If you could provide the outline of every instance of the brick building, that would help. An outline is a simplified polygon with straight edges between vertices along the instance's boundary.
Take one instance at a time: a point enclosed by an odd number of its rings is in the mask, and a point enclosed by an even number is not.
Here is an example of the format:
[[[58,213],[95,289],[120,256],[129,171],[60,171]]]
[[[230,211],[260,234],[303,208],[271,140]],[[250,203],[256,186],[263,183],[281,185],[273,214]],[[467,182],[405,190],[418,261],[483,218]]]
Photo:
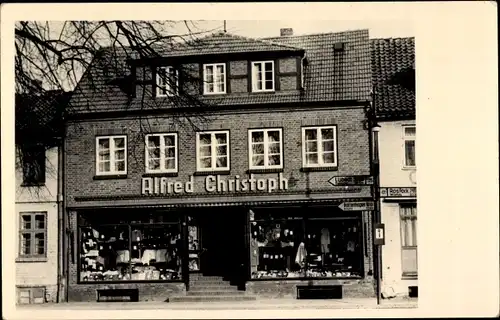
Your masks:
[[[415,144],[416,136],[415,105],[415,38],[396,38],[394,39],[372,39],[372,71],[375,96],[374,103],[377,113],[378,122],[381,126],[379,136],[381,219],[386,229],[386,241],[382,249],[382,294],[387,297],[417,295],[418,291],[417,273],[418,269],[417,256],[417,214]]]
[[[65,143],[65,203],[71,232],[66,253],[68,264],[68,301],[95,301],[97,290],[126,288],[138,290],[140,300],[173,300],[233,299],[296,296],[296,286],[311,284],[330,284],[342,289],[344,297],[374,296],[370,207],[365,205],[371,198],[370,185],[347,186],[331,182],[332,177],[366,176],[370,174],[369,132],[365,128],[365,107],[370,104],[371,78],[370,40],[367,30],[300,36],[289,35],[270,39],[251,39],[225,33],[215,33],[192,44],[160,49],[161,57],[133,57],[112,68],[105,50],[82,78],[72,98]]]

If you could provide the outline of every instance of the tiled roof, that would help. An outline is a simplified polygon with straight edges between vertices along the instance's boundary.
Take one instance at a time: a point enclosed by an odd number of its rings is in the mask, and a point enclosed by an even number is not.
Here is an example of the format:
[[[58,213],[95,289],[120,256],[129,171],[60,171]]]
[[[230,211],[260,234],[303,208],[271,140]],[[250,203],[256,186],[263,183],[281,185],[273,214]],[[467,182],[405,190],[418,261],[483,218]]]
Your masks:
[[[200,96],[199,100],[209,105],[228,106],[276,103],[367,101],[371,99],[371,74],[370,43],[368,30],[355,30],[343,32],[259,39],[253,39],[222,33],[213,34],[200,40],[192,47],[184,47],[162,52],[162,56],[170,57],[179,56],[208,55],[216,53],[235,53],[274,51],[289,51],[291,55],[302,56],[304,50],[307,58],[307,62],[304,74],[305,90],[279,91],[272,93],[259,94],[251,93],[231,93],[226,95],[208,96]],[[120,77],[124,79],[128,76],[127,67],[119,61],[112,61],[115,67],[106,68],[108,63],[101,59],[97,59],[92,65],[89,73],[81,80],[75,91],[76,99],[72,100],[73,111],[82,112],[143,109],[148,108],[161,108],[158,101],[148,101],[137,98],[130,99],[118,84],[113,84],[113,78]],[[339,42],[344,43],[344,51],[334,52],[334,44]],[[125,62],[126,56],[124,51],[119,48],[120,54]],[[101,69],[109,69],[107,77]],[[93,74],[91,85],[87,75]],[[100,88],[99,92],[93,92],[91,88]],[[120,76],[115,75],[120,72]]]
[[[407,38],[371,39],[372,71],[373,83],[375,94],[374,101],[377,112],[377,116],[382,119],[391,119],[403,117],[415,117],[415,42],[413,37]]]

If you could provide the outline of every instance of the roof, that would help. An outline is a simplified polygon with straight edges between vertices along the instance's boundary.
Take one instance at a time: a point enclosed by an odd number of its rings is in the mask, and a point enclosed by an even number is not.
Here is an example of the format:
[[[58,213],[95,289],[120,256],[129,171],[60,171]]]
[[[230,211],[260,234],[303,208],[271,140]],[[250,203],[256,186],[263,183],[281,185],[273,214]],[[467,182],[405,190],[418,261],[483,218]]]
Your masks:
[[[371,100],[371,76],[370,43],[368,30],[356,30],[343,32],[258,39],[253,39],[225,33],[216,33],[196,41],[192,47],[181,45],[161,53],[165,57],[172,57],[206,55],[224,53],[234,54],[250,52],[273,52],[284,51],[289,52],[291,56],[302,57],[305,53],[307,60],[304,76],[305,90],[278,91],[271,94],[235,93],[213,96],[200,96],[198,100],[207,105],[227,106],[314,102],[329,102],[354,101],[363,103]],[[102,71],[108,62],[97,59],[92,65],[93,70],[86,73],[94,75],[90,86],[89,76],[84,76],[75,90],[76,99],[72,99],[72,111],[86,113],[98,111],[141,110],[148,108],[162,108],[155,99],[144,100],[140,97],[130,98],[119,84],[112,84],[111,76],[105,76]],[[115,62],[117,69],[115,73],[120,73],[123,79],[127,78],[126,66]],[[333,45],[339,42],[344,43],[344,51],[334,52]],[[105,88],[97,91],[92,92],[92,88]],[[123,61],[127,56],[122,51]]]
[[[371,45],[372,67],[372,78],[375,96],[374,102],[377,113],[378,119],[411,118],[415,118],[415,42],[413,37],[406,38],[371,39]]]

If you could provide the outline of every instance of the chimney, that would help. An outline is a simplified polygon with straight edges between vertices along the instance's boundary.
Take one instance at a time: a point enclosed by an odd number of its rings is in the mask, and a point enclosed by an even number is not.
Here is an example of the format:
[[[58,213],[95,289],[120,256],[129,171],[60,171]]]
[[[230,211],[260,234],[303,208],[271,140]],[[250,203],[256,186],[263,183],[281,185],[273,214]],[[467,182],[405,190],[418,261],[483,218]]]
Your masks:
[[[291,28],[281,28],[280,31],[280,36],[284,37],[285,36],[293,36],[293,29]]]

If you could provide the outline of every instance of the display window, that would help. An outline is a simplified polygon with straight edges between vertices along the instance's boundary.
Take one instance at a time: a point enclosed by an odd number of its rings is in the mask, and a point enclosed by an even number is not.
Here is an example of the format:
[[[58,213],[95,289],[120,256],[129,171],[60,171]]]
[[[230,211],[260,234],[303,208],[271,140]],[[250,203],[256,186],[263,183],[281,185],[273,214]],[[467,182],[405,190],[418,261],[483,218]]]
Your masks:
[[[129,216],[127,220],[122,218],[113,222],[109,216],[103,217],[104,213],[81,216],[79,225],[80,259],[79,278],[80,282],[112,281],[172,281],[181,279],[181,229],[178,219],[164,219],[161,214],[154,218]]]

